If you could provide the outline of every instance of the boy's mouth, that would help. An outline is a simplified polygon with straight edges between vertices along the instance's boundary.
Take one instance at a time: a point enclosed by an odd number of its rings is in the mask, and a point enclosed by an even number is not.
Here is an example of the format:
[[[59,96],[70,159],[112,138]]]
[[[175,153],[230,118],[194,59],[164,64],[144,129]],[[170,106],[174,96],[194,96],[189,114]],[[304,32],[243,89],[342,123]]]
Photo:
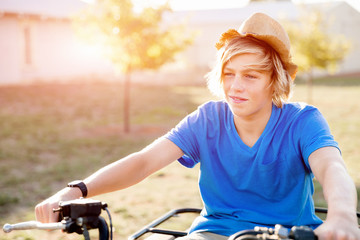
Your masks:
[[[248,99],[240,97],[230,96],[228,97],[235,103],[242,103],[248,101]]]

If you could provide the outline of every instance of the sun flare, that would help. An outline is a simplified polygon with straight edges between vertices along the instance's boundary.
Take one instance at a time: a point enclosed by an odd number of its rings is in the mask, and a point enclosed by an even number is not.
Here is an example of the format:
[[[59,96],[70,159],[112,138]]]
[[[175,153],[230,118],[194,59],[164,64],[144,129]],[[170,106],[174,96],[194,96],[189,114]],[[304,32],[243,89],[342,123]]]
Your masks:
[[[188,10],[209,9],[222,8],[226,8],[243,7],[248,4],[250,0],[225,0],[221,1],[215,0],[195,0],[197,1],[189,0],[133,0],[133,2],[135,9],[140,11],[146,7],[156,7],[164,4],[168,2],[173,10],[177,11]],[[295,4],[304,3],[325,2],[331,0],[292,0]],[[355,8],[360,11],[360,0],[344,0],[349,4]],[[81,0],[84,2],[92,4],[97,0]]]

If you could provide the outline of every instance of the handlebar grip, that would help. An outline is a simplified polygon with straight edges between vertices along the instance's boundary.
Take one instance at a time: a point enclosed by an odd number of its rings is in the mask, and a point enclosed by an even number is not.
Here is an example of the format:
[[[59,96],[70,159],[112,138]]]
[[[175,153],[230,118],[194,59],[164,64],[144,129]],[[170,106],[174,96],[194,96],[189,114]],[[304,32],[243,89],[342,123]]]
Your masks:
[[[3,227],[3,231],[6,233],[8,233],[12,231],[13,230],[23,230],[34,229],[53,230],[64,230],[66,226],[65,225],[65,224],[60,222],[54,223],[43,223],[35,221],[29,221],[27,222],[23,222],[15,224],[5,224]]]

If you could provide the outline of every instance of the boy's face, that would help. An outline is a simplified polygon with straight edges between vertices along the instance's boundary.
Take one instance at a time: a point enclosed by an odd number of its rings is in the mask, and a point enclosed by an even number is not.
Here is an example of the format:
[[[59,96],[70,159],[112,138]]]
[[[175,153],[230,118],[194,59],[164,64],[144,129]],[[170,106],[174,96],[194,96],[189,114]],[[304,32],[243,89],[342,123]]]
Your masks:
[[[229,105],[235,117],[246,119],[252,119],[265,116],[271,111],[273,89],[270,85],[271,81],[271,72],[258,70],[256,68],[257,63],[261,62],[262,57],[256,54],[241,54],[233,57],[225,64],[222,76],[225,99]]]

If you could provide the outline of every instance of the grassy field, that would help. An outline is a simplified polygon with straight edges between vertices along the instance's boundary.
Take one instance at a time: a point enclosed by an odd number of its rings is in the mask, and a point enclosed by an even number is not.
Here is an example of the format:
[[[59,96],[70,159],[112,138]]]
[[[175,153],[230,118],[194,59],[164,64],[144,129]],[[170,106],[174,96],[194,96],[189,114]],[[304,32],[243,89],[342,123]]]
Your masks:
[[[44,84],[24,86],[4,86],[0,87],[0,208],[0,225],[9,222],[34,220],[33,208],[35,204],[65,186],[70,180],[83,178],[99,168],[132,152],[139,150],[166,132],[201,103],[213,98],[204,87],[134,85],[131,92],[131,133],[125,134],[122,130],[122,85],[117,83],[76,83],[72,84]],[[198,195],[197,182],[197,169],[188,169],[181,167],[175,162],[134,187],[118,192],[101,196],[97,198],[108,203],[113,217],[115,228],[115,239],[122,239],[170,209],[181,207],[201,207],[201,201]],[[360,138],[360,110],[358,98],[360,94],[360,79],[352,78],[345,82],[334,79],[330,81],[320,80],[313,88],[313,103],[320,109],[327,119],[336,138],[340,144],[346,164],[353,179],[360,187]],[[0,240],[65,239],[83,239],[78,235],[66,235],[56,232],[46,232],[38,231],[20,231],[8,234],[0,233]],[[293,101],[307,101],[307,91],[305,85],[299,84],[296,88]],[[319,187],[315,199],[318,205],[324,205]],[[184,219],[179,226],[190,223],[191,219]]]

